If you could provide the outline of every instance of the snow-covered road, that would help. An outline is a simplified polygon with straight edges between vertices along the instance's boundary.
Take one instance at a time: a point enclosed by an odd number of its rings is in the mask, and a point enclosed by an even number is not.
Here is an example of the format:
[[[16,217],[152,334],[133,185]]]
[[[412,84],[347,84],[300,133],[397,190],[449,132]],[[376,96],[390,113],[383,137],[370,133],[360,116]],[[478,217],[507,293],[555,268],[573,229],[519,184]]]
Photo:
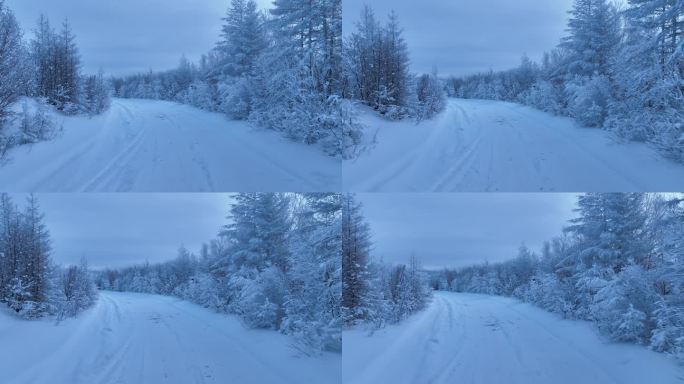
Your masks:
[[[638,143],[617,143],[603,130],[578,127],[571,119],[558,117],[516,104],[492,101],[451,99],[445,112],[434,119],[417,125],[414,121],[389,122],[362,108],[362,120],[368,128],[366,133],[369,138],[377,137],[377,144],[354,160],[343,162],[343,186],[346,191],[367,192],[497,191],[516,192],[561,191],[566,192],[611,191],[684,191],[684,167],[661,157],[649,146]]]
[[[3,191],[20,192],[78,192],[83,191],[116,192],[127,191],[152,192],[245,191],[335,191],[341,188],[340,161],[327,156],[316,148],[291,142],[276,133],[253,128],[244,122],[229,121],[224,115],[207,112],[183,105],[163,101],[114,99],[110,111],[91,119],[84,117],[57,117],[58,122],[63,123],[63,135],[55,140],[26,147],[18,147],[11,151],[9,163],[0,167],[0,185]]]
[[[178,299],[160,296],[124,293],[102,292],[97,305],[75,319],[69,319],[58,325],[46,320],[32,321],[19,320],[6,313],[0,313],[0,383],[25,384],[98,384],[170,383],[185,384],[208,383],[340,383],[340,355],[326,355],[319,357],[296,357],[290,346],[291,338],[273,331],[246,330],[235,317],[217,314]]]
[[[381,383],[452,384],[494,384],[498,383],[517,384],[639,384],[648,383],[671,384],[684,382],[684,371],[667,356],[650,351],[642,346],[604,342],[590,323],[566,320],[537,308],[511,299],[490,296],[450,293],[437,293],[428,309],[414,316],[397,326],[391,326],[370,336],[364,331],[356,330],[344,332],[343,380],[345,384]]]

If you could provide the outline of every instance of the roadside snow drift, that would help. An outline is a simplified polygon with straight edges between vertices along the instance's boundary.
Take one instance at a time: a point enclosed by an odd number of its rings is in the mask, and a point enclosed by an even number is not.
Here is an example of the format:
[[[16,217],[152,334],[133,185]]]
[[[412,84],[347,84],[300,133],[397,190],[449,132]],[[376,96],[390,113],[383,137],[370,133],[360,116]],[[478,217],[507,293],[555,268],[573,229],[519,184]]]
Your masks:
[[[358,158],[343,163],[343,186],[346,191],[367,192],[409,192],[458,191],[477,192],[488,191],[521,192],[555,191],[620,192],[684,191],[684,166],[663,158],[650,147],[639,143],[618,143],[612,140],[609,134],[599,129],[581,128],[571,119],[558,117],[520,105],[494,101],[451,99],[445,112],[434,119],[417,124],[413,121],[391,122],[380,118],[373,112],[363,109],[361,120],[367,127],[366,134],[369,140],[376,139],[377,143]]]
[[[17,319],[5,312],[0,312],[0,383],[25,384],[61,384],[168,383],[177,384],[214,383],[338,383],[340,379],[340,356],[331,354],[318,357],[297,357],[290,345],[292,339],[274,331],[246,330],[235,317],[218,314],[175,298],[142,294],[101,292],[100,299],[94,308],[73,319],[69,319],[58,325],[49,320],[29,321]]]
[[[392,326],[369,335],[367,331],[355,330],[344,332],[343,384],[383,383],[482,384],[508,383],[513,384],[637,384],[650,383],[669,384],[682,383],[684,372],[669,356],[653,352],[642,346],[604,342],[590,323],[566,320],[527,304],[501,297],[440,292],[436,294],[429,308],[397,326]]]
[[[162,101],[114,99],[110,110],[97,117],[55,117],[63,127],[63,135],[52,141],[14,148],[9,153],[9,163],[0,166],[0,183],[5,191],[22,192],[79,192],[83,191],[114,192],[136,191],[141,192],[280,191],[332,191],[341,189],[340,161],[325,155],[318,149],[289,141],[274,132],[253,128],[246,122],[231,121],[221,114],[211,113],[180,104]]]

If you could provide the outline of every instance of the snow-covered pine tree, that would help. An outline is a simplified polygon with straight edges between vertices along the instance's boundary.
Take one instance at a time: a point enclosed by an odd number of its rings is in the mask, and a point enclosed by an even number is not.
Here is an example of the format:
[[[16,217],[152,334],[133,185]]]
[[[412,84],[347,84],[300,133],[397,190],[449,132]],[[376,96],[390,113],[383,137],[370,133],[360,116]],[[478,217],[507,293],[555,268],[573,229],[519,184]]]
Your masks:
[[[653,349],[660,352],[672,353],[684,361],[684,199],[680,196],[656,199],[652,206],[654,219],[650,220],[649,232],[655,235],[655,255],[654,262],[656,269],[652,276],[655,289],[660,297],[651,315],[656,324],[650,339],[650,344]]]
[[[290,225],[288,217],[288,197],[282,194],[268,193],[242,193],[235,196],[236,201],[231,208],[231,215],[232,223],[225,227],[223,234],[233,241],[232,254],[232,261],[236,270],[243,268],[253,269],[260,272],[269,266],[273,266],[286,273],[289,268],[289,251],[287,247],[287,238]]]
[[[291,239],[292,259],[292,267],[288,277],[288,291],[285,302],[286,315],[282,327],[283,331],[296,337],[304,353],[309,353],[322,350],[341,351],[342,346],[340,301],[342,289],[341,278],[341,194],[308,194],[293,198],[295,209],[295,229]]]
[[[9,106],[15,102],[20,95],[26,91],[28,81],[28,75],[26,51],[22,41],[22,32],[12,11],[4,5],[4,0],[0,0],[0,43],[0,84],[0,135],[2,132],[2,125],[4,121],[8,116],[9,110]]]
[[[63,23],[61,32],[56,33],[45,16],[41,15],[36,29],[34,38],[31,43],[31,53],[36,69],[36,96],[44,97],[59,110],[68,113],[76,113],[79,100],[80,80],[80,58],[71,25],[66,19]]]
[[[360,21],[357,25],[357,31],[352,34],[347,42],[345,52],[350,63],[347,73],[351,96],[360,100],[392,118],[401,118],[407,115],[406,108],[410,105],[411,85],[411,79],[409,73],[409,67],[408,48],[403,38],[397,15],[393,11],[390,15],[386,26],[382,27],[375,17],[374,13],[370,7],[366,6],[362,12]]]
[[[206,72],[210,88],[216,88],[218,108],[234,119],[247,119],[253,110],[252,89],[252,78],[255,73],[257,61],[268,45],[266,36],[265,19],[254,1],[233,0],[227,12],[222,29],[221,38],[215,49],[216,61]]]
[[[356,24],[356,31],[352,33],[345,43],[345,57],[347,62],[345,75],[349,87],[346,91],[345,97],[357,99],[370,104],[372,100],[374,89],[372,85],[379,82],[377,71],[373,70],[375,59],[371,51],[380,39],[380,26],[375,17],[374,11],[370,7],[365,5],[361,13],[361,18]]]
[[[7,302],[9,297],[8,293],[13,279],[18,275],[19,269],[19,251],[18,247],[19,239],[19,217],[16,211],[17,209],[11,200],[8,194],[2,193],[0,196],[0,301]]]
[[[58,304],[51,301],[50,293],[53,287],[51,276],[52,270],[50,255],[50,240],[48,231],[43,222],[43,217],[39,210],[36,198],[32,195],[28,198],[26,207],[23,212],[13,203],[7,194],[1,194],[0,199],[0,302],[5,302],[20,315],[27,318],[33,318],[42,316],[50,312]]]
[[[79,52],[75,40],[76,38],[73,32],[69,20],[65,19],[62,25],[62,29],[57,37],[57,52],[55,73],[57,73],[57,85],[56,94],[57,108],[68,113],[77,113],[80,94],[80,69],[81,65]]]
[[[384,72],[381,76],[384,78],[383,84],[388,91],[387,100],[391,100],[392,104],[386,105],[390,110],[386,111],[392,116],[391,106],[402,107],[409,105],[409,95],[411,92],[411,81],[409,73],[409,61],[408,48],[403,36],[403,32],[399,24],[398,16],[393,10],[388,17],[388,21],[384,33],[384,44],[381,45],[381,55],[380,62],[385,64],[385,68],[380,69]],[[382,106],[383,101],[378,99]]]
[[[606,124],[607,128],[631,140],[648,141],[654,142],[665,156],[680,161],[684,160],[684,127],[681,123],[684,118],[684,90],[681,85],[684,80],[684,50],[682,30],[684,23],[684,5],[679,0],[630,0],[628,9],[624,12],[627,38],[614,65],[616,76],[616,99],[611,108],[611,114]]]
[[[447,103],[447,98],[442,84],[435,71],[431,74],[424,74],[418,77],[415,88],[416,106],[416,110],[414,113],[418,120],[428,119],[443,111],[446,107]]]
[[[579,245],[577,251],[578,259],[584,266],[589,267],[594,265],[610,268],[616,273],[621,272],[628,264],[636,264],[648,269],[647,263],[650,247],[646,240],[644,229],[647,217],[644,211],[644,195],[639,193],[589,193],[579,197],[577,211],[581,216],[572,220],[572,224],[565,230],[579,237]]]
[[[278,328],[284,316],[283,306],[286,289],[287,272],[291,269],[289,242],[290,221],[289,210],[289,199],[285,194],[265,193],[242,193],[235,196],[236,201],[231,208],[231,223],[220,233],[230,244],[227,254],[216,260],[211,269],[212,274],[225,277],[221,281],[231,291],[227,293],[226,302],[230,311],[240,314],[247,323],[254,327]]]
[[[74,316],[80,312],[90,307],[96,302],[98,295],[95,285],[90,275],[87,261],[84,257],[78,265],[73,265],[66,268],[62,273],[60,282],[62,298],[62,303],[60,303],[60,310],[58,314],[60,318]]]
[[[263,17],[258,10],[256,3],[252,0],[232,0],[224,20],[224,24],[222,28],[221,39],[216,48],[221,58],[221,62],[214,71],[226,76],[239,77],[253,72],[257,59],[267,44],[265,34]]]
[[[608,114],[608,107],[611,97],[611,64],[621,41],[620,19],[616,7],[606,0],[576,0],[570,13],[571,17],[568,24],[569,36],[564,39],[559,46],[567,52],[566,62],[560,69],[564,75],[568,94],[568,112],[582,124],[588,126],[602,126]]]
[[[629,8],[624,12],[632,28],[638,28],[647,33],[654,39],[649,42],[653,47],[657,53],[658,63],[664,70],[668,66],[673,55],[679,55],[680,58],[683,53],[679,52],[684,33],[684,25],[682,24],[684,17],[684,6],[680,0],[628,0]]]
[[[369,273],[371,237],[370,229],[361,212],[361,205],[352,194],[344,194],[342,201],[342,282],[343,288],[341,305],[343,317],[346,324],[350,325],[360,320],[367,320],[373,316],[372,309],[368,307],[368,298],[370,294],[370,277]]]
[[[97,75],[93,75],[85,76],[83,81],[82,98],[82,103],[86,111],[91,115],[100,114],[109,108],[111,100],[110,99],[108,86],[104,78],[104,73],[100,70]]]
[[[25,236],[24,263],[22,271],[19,276],[23,278],[28,286],[33,301],[40,302],[46,302],[50,286],[49,275],[51,246],[49,232],[43,221],[44,217],[39,208],[38,202],[34,195],[30,195],[28,199],[25,211],[23,215]]]
[[[575,75],[586,77],[609,75],[609,65],[620,42],[620,22],[617,11],[613,5],[606,0],[575,0],[568,25],[569,36],[564,38],[560,46],[570,52],[566,59],[565,70],[570,76]]]
[[[343,105],[339,101],[339,75],[332,69],[340,66],[340,55],[341,24],[339,18],[341,14],[341,0],[277,0],[270,12],[272,17],[268,25],[273,42],[260,58],[251,90],[254,103],[250,119],[259,125],[279,131],[296,141],[320,145],[325,152],[334,156],[342,155],[343,130],[353,124],[341,117]]]

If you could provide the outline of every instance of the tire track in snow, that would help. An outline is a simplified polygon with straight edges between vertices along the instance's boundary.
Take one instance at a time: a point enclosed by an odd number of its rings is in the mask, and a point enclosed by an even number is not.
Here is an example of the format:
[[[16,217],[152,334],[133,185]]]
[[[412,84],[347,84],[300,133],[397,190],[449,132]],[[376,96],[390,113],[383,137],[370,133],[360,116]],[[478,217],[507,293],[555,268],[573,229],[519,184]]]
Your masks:
[[[356,374],[345,378],[345,384],[389,382],[393,384],[450,384],[457,383],[486,384],[502,382],[513,384],[619,384],[641,384],[647,382],[666,384],[680,383],[683,369],[665,355],[653,352],[642,346],[604,342],[590,325],[584,322],[565,320],[537,308],[509,299],[490,296],[448,293],[437,293],[429,308],[397,325],[389,327],[372,336],[363,336],[356,330],[347,332],[343,367],[355,367]]]
[[[132,191],[141,192],[162,191],[166,192],[271,191],[333,191],[341,189],[340,161],[324,154],[316,147],[292,142],[275,132],[252,128],[247,122],[232,121],[217,113],[211,113],[175,103],[146,100],[115,100],[108,112],[94,117],[64,117],[64,134],[52,141],[38,143],[30,148],[20,147],[14,148],[9,155],[10,161],[0,167],[0,184],[13,191],[54,192],[94,191],[101,192]]]
[[[444,113],[432,120],[424,121],[417,125],[409,121],[391,122],[378,117],[377,113],[361,108],[361,118],[371,131],[378,131],[378,144],[353,160],[343,162],[344,190],[352,192],[471,192],[494,191],[517,192],[560,191],[606,192],[615,190],[645,192],[656,190],[684,190],[684,166],[662,158],[649,146],[637,143],[617,144],[606,131],[580,127],[571,119],[552,115],[526,107],[504,102],[451,99]]]

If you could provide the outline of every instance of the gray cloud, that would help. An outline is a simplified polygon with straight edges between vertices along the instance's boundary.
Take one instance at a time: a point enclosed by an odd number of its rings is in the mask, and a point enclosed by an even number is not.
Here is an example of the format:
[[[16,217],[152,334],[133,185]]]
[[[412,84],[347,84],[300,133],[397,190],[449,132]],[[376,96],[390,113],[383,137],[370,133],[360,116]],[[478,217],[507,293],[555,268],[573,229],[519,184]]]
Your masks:
[[[13,9],[25,31],[26,37],[29,37],[41,12],[49,17],[53,26],[59,26],[65,18],[69,19],[76,34],[84,65],[84,72],[95,73],[101,68],[109,74],[119,75],[142,71],[171,69],[177,65],[182,54],[194,61],[213,48],[219,36],[223,17],[231,0],[128,0],[106,1],[80,0],[7,0],[6,5]],[[258,0],[259,5],[264,9],[270,5],[270,0]]]
[[[480,263],[501,261],[515,257],[519,246],[523,243],[536,250],[546,241],[559,234],[570,218],[574,217],[573,210],[576,198],[576,194],[533,193],[529,194],[489,193],[459,193],[455,194],[359,194],[358,199],[365,205],[363,210],[372,228],[374,243],[373,256],[392,263],[406,262],[413,252],[420,257],[427,268],[440,268],[446,266],[458,267]]]
[[[226,224],[231,200],[228,194],[128,194],[37,194],[53,244],[53,260],[60,264],[75,264],[85,255],[94,268],[118,267],[141,263],[147,260],[154,262],[170,260],[175,257],[178,247],[183,244],[191,251],[196,252],[203,243],[214,238],[221,226]],[[12,194],[13,199],[19,204],[23,204],[26,194]]]
[[[344,30],[346,35],[352,31],[364,4],[372,5],[379,19],[385,20],[385,16],[393,9],[397,14],[410,50],[413,70],[419,72],[430,71],[435,65],[442,74],[465,74],[492,69],[497,70],[510,68],[518,64],[523,53],[537,60],[545,52],[556,46],[565,32],[567,20],[567,12],[571,7],[573,0],[450,0],[397,1],[389,0],[344,0]]]

